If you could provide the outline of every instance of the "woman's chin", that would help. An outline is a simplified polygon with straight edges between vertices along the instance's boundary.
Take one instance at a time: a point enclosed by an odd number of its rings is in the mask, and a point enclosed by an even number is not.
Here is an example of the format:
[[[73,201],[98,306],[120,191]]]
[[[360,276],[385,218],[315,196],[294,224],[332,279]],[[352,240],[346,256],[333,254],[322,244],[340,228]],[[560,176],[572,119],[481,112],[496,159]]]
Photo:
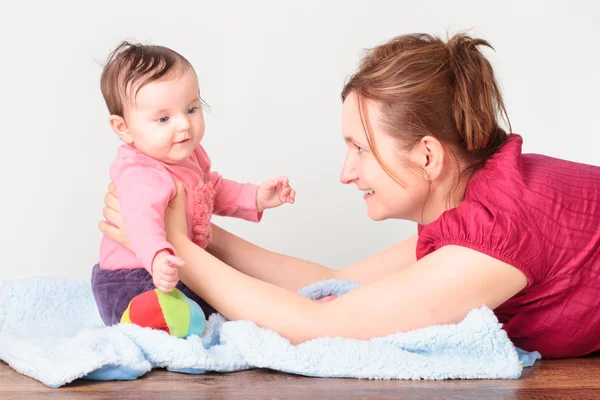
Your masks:
[[[383,213],[379,210],[374,208],[368,207],[367,210],[367,214],[370,219],[374,221],[381,221],[387,219],[388,217]]]

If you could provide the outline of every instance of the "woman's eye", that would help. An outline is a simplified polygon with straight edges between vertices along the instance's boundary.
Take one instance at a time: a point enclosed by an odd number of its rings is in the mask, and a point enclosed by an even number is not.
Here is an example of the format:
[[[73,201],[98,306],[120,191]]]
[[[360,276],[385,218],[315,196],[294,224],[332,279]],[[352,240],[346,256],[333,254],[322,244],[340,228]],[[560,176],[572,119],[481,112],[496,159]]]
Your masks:
[[[357,152],[358,154],[362,154],[365,150],[366,151],[365,149],[355,144],[355,148],[356,147],[358,151]]]

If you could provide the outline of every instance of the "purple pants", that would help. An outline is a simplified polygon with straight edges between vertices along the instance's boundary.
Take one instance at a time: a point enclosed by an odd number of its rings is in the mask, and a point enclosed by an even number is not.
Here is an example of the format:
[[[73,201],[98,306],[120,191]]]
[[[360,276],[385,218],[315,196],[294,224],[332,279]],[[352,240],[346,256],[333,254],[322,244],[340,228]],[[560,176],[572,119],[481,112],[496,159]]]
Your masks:
[[[92,273],[91,284],[96,303],[102,319],[107,326],[119,323],[122,315],[127,308],[130,302],[134,297],[147,291],[155,289],[151,275],[143,268],[128,270],[102,270],[97,263],[94,267]],[[179,282],[176,287],[190,299],[198,304],[202,309],[207,318],[216,311],[181,282]]]

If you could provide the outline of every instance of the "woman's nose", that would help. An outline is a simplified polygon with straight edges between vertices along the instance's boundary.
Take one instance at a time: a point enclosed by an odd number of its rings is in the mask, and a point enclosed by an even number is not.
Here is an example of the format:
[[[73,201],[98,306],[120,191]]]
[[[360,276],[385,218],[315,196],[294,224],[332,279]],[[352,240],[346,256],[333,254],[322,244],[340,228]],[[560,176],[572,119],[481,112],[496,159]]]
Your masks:
[[[341,173],[340,178],[341,183],[345,184],[349,184],[354,182],[357,178],[356,166],[351,157],[347,156],[344,163]]]

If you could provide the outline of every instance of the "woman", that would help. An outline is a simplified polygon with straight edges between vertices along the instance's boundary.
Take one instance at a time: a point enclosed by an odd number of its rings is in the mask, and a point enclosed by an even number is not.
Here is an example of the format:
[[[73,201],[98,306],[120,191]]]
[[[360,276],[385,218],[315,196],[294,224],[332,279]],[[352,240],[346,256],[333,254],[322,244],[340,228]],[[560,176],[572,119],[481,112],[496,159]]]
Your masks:
[[[469,310],[485,305],[493,309],[516,347],[540,351],[544,357],[564,357],[584,355],[600,349],[600,168],[537,155],[521,154],[522,138],[502,130],[498,117],[503,115],[510,129],[502,97],[491,66],[478,47],[490,46],[486,41],[459,34],[445,42],[426,34],[403,35],[372,49],[343,89],[343,133],[348,152],[341,175],[342,184],[355,184],[364,194],[368,215],[375,220],[394,218],[417,222],[419,234],[342,271],[264,250],[215,226],[213,243],[204,251],[187,239],[184,213],[185,203],[181,188],[166,217],[168,238],[186,264],[179,272],[180,280],[230,320],[249,319],[298,343],[321,336],[364,339],[434,325],[460,322]],[[295,293],[302,286],[328,278],[347,279],[363,283],[361,287],[329,302],[314,302]],[[127,242],[113,187],[107,196],[104,216],[117,227],[101,222],[102,232],[127,246]]]

